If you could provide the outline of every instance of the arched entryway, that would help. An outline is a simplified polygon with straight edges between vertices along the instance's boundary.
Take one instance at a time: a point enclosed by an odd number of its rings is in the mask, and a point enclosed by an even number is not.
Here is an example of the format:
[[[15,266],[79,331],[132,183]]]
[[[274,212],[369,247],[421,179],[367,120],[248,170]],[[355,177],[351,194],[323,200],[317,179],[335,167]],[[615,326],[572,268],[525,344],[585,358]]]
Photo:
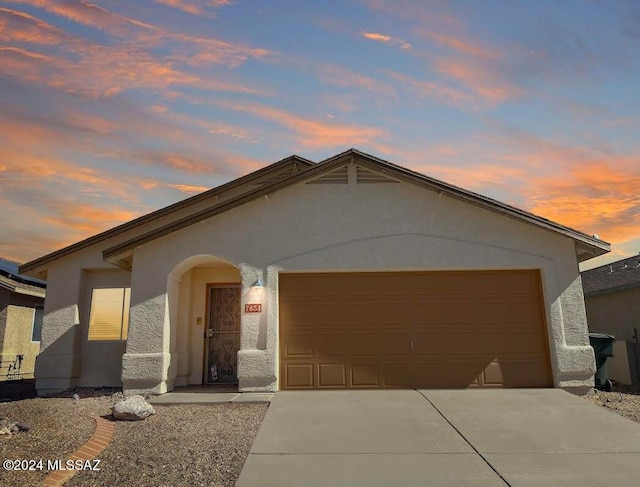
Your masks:
[[[240,346],[240,325],[241,277],[238,268],[230,263],[213,255],[198,255],[189,258],[177,265],[169,275],[167,284],[170,327],[169,348],[171,355],[171,363],[169,369],[169,382],[176,386],[208,384],[236,384],[238,380],[237,357]]]

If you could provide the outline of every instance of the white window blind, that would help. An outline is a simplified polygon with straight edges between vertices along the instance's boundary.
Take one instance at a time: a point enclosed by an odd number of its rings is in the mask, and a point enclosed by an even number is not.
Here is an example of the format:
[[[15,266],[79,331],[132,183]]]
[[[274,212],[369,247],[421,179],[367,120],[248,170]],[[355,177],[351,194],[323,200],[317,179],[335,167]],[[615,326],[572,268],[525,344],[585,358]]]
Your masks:
[[[92,293],[88,340],[126,340],[129,317],[130,295],[130,288],[94,288]]]

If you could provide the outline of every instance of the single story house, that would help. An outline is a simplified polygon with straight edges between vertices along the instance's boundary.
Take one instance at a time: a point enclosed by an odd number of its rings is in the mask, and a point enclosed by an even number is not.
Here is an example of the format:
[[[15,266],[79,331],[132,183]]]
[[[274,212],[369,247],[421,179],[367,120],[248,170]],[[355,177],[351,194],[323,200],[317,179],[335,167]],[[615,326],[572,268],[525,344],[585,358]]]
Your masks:
[[[589,331],[603,333],[615,336],[613,352],[615,356],[607,360],[608,374],[610,378],[624,384],[640,384],[640,255],[637,255],[582,272],[582,278]]]
[[[35,357],[39,354],[46,286],[44,281],[20,274],[18,270],[20,264],[0,257],[0,381],[17,379],[34,378]]]
[[[609,243],[502,203],[351,149],[316,164],[295,155],[211,190],[149,214],[25,264],[20,270],[48,281],[41,352],[35,368],[39,394],[80,386],[122,386],[126,392],[161,393],[189,384],[238,383],[239,390],[448,387],[542,387],[585,388],[593,384],[594,358],[589,342],[578,263],[610,251]]]

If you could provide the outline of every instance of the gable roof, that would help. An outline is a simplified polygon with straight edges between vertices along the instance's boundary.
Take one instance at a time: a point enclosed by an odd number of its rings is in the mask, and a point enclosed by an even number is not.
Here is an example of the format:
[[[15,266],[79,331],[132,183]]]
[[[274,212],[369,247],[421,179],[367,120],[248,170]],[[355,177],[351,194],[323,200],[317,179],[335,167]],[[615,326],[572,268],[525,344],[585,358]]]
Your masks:
[[[581,273],[583,289],[585,297],[634,288],[635,287],[640,287],[640,255],[637,255],[585,271]]]
[[[49,263],[112,237],[172,214],[178,210],[187,208],[210,198],[214,199],[224,193],[264,178],[267,185],[280,178],[273,178],[288,169],[295,173],[307,167],[315,165],[314,162],[296,155],[293,155],[241,177],[211,189],[134,219],[51,253],[20,266],[20,272],[24,273],[32,271]]]
[[[235,207],[302,181],[311,179],[332,171],[350,162],[392,177],[398,180],[409,182],[475,205],[563,235],[574,240],[579,262],[611,251],[610,244],[599,239],[517,208],[399,166],[354,149],[349,150],[325,160],[296,174],[267,186],[243,194],[134,238],[103,251],[103,259],[126,268],[126,263],[122,261],[134,248],[221,213]]]
[[[357,162],[357,165],[391,177],[397,180],[415,184],[483,208],[565,236],[574,240],[578,259],[582,261],[610,252],[610,244],[601,240],[560,224],[498,201],[427,176],[354,149],[350,149],[316,164],[296,156],[292,156],[266,168],[207,192],[119,226],[61,250],[25,264],[20,269],[22,273],[33,270],[59,258],[137,226],[141,220],[158,214],[167,215],[176,209],[179,205],[213,193],[231,185],[236,187],[259,172],[273,168],[278,164],[293,161],[300,164],[300,170],[287,177],[247,191],[197,212],[166,224],[104,250],[103,259],[124,268],[130,269],[130,257],[134,248],[187,227],[250,201],[303,181],[313,179],[352,162]]]

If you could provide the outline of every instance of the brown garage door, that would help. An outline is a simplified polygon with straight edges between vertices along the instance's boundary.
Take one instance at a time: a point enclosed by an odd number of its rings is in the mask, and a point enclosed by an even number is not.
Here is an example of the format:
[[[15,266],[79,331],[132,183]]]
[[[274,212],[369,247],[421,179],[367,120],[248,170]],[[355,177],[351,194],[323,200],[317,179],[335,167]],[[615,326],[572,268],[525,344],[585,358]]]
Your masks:
[[[552,384],[541,292],[539,271],[514,271],[342,273],[280,274],[280,331],[281,389],[457,387],[479,386],[490,387],[546,387]]]

